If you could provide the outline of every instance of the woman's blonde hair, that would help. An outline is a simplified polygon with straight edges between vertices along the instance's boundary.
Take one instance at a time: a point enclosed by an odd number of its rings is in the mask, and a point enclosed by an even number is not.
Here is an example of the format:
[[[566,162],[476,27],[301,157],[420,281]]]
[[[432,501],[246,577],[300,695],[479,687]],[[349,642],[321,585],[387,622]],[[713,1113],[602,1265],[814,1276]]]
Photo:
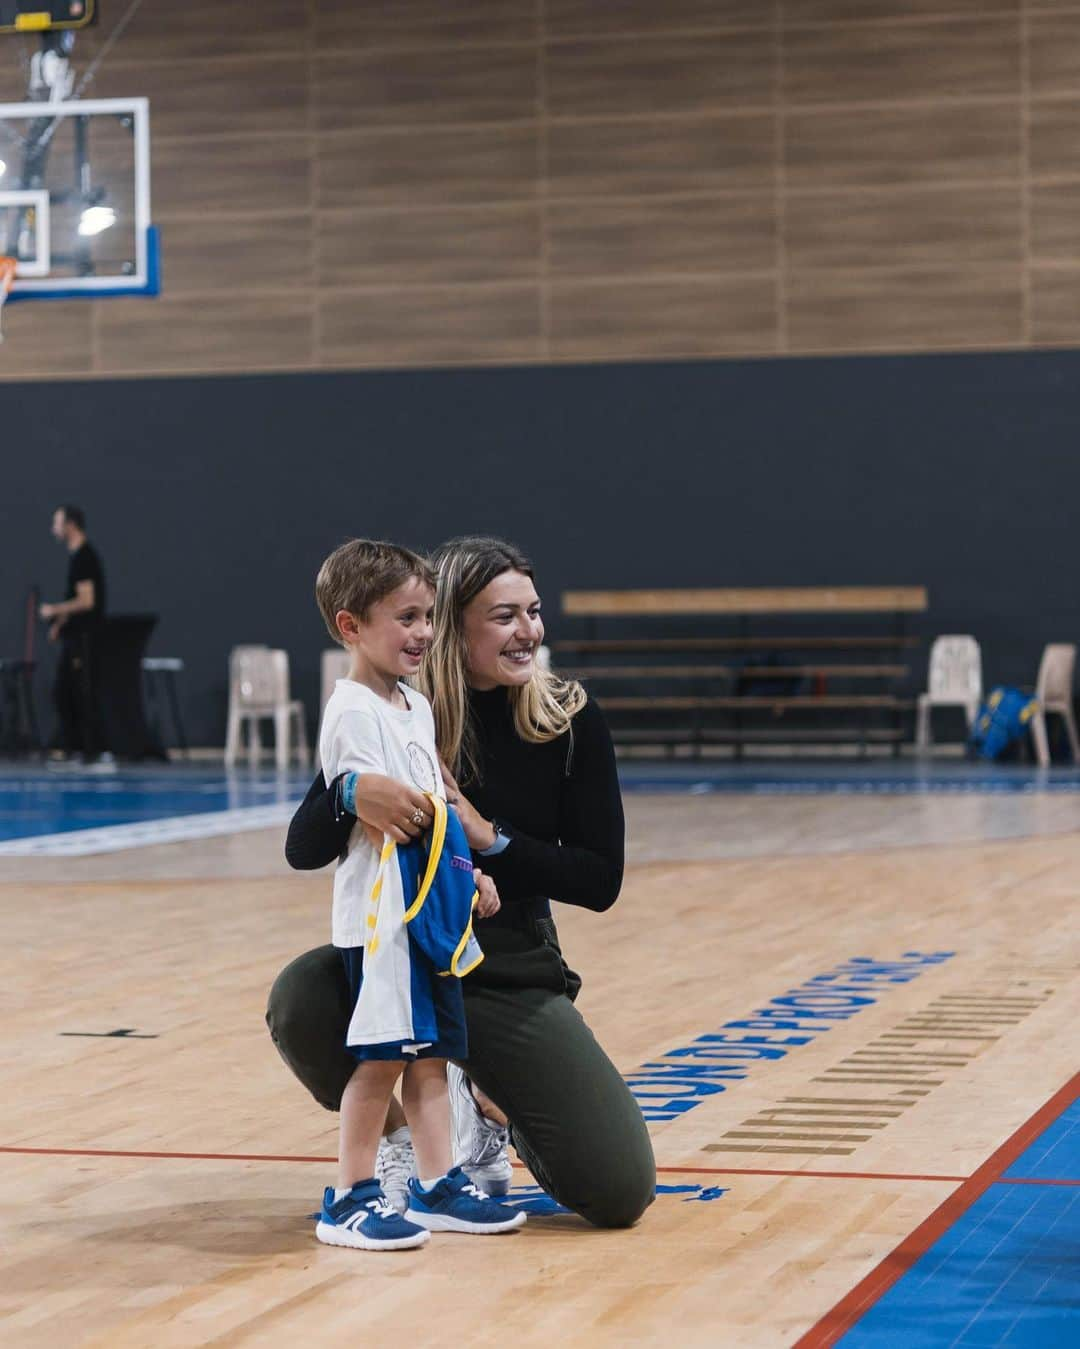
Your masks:
[[[516,547],[501,540],[480,535],[449,540],[435,551],[429,560],[437,576],[433,642],[419,679],[421,688],[432,704],[439,753],[455,774],[474,780],[479,776],[475,730],[470,721],[468,702],[468,662],[464,628],[464,612],[469,603],[496,577],[511,570],[533,579],[532,564]],[[541,743],[556,739],[571,729],[572,719],[585,704],[586,694],[579,682],[563,680],[534,662],[532,675],[525,685],[508,687],[507,694],[517,734],[526,742]]]

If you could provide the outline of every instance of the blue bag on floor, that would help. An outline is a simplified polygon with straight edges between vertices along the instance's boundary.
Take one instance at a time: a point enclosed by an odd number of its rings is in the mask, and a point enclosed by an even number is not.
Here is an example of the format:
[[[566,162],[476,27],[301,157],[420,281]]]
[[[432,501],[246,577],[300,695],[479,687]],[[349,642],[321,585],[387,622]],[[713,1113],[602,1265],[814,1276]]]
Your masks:
[[[999,686],[993,689],[978,710],[969,740],[970,747],[977,756],[990,760],[997,760],[1009,745],[1023,738],[1027,731],[1028,724],[1038,707],[1037,699],[1013,687]]]

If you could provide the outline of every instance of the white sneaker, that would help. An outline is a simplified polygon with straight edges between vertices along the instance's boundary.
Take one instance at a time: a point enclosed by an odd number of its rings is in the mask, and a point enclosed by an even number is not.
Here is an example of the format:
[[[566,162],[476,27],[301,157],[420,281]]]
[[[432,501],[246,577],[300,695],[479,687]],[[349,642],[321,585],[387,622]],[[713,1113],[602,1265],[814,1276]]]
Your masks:
[[[452,1063],[447,1066],[452,1122],[452,1147],[455,1165],[461,1166],[475,1185],[491,1196],[498,1197],[509,1193],[513,1173],[508,1154],[509,1133],[507,1128],[489,1121],[481,1112],[472,1093],[470,1081],[462,1070]]]
[[[376,1159],[375,1174],[389,1203],[400,1214],[404,1214],[409,1204],[408,1180],[416,1176],[416,1163],[413,1145],[410,1137],[396,1143],[383,1136],[380,1141]]]

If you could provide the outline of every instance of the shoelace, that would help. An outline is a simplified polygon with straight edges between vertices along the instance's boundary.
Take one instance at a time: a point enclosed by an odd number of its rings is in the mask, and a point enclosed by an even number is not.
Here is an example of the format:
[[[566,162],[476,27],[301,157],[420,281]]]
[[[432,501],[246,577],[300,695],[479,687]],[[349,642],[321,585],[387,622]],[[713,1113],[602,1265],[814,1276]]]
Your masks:
[[[414,1153],[411,1143],[401,1143],[397,1144],[385,1143],[380,1150],[379,1160],[382,1177],[385,1188],[387,1182],[392,1182],[402,1188],[413,1173]]]
[[[488,1120],[477,1110],[478,1128],[474,1131],[475,1149],[474,1154],[470,1161],[472,1165],[484,1165],[498,1160],[508,1146],[509,1134],[507,1128],[495,1124]]]
[[[364,1206],[370,1210],[377,1216],[383,1218],[395,1218],[399,1216],[391,1204],[383,1197],[377,1197],[365,1202]]]

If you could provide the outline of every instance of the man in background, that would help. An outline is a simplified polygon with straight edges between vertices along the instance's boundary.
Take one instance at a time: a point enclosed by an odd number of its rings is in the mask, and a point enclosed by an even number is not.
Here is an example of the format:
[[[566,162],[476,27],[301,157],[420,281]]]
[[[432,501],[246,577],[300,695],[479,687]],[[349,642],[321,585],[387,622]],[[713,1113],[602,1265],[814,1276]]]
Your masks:
[[[57,746],[65,758],[80,756],[85,763],[106,770],[113,767],[112,757],[106,751],[99,685],[101,632],[106,596],[104,569],[99,555],[87,539],[84,512],[75,505],[64,505],[54,512],[51,534],[69,550],[66,595],[62,602],[41,604],[40,616],[50,623],[49,640],[61,644],[54,693],[58,722]]]

